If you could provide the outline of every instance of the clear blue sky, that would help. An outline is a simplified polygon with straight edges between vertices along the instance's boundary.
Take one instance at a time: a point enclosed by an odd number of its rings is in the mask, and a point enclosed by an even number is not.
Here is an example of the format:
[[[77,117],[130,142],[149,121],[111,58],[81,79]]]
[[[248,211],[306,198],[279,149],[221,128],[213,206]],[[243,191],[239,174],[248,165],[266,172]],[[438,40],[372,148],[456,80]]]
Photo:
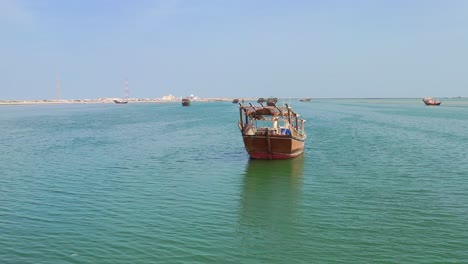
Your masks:
[[[394,0],[383,1],[243,0],[163,0],[159,1],[95,0],[66,1],[62,0],[0,0],[0,99],[55,99],[56,76],[60,75],[62,98],[122,97],[124,93],[124,82],[127,77],[132,97],[160,97],[171,93],[177,96],[196,95],[202,97],[384,97],[468,96],[468,1]]]

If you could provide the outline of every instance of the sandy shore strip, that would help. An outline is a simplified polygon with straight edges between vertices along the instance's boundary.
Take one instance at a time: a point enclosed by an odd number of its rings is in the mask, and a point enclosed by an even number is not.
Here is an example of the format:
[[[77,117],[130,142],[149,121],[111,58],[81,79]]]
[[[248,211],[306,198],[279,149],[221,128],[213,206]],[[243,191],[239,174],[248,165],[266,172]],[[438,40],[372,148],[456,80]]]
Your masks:
[[[99,98],[97,99],[65,99],[55,100],[51,99],[37,100],[0,100],[0,105],[20,105],[43,104],[98,104],[115,103],[114,100],[123,100],[119,98]],[[182,99],[170,100],[165,100],[158,98],[129,98],[127,101],[130,103],[180,103]],[[236,98],[198,98],[193,102],[217,102],[222,101],[227,102],[231,102]],[[256,101],[258,98],[244,98],[245,101]],[[242,101],[242,98],[238,100]]]

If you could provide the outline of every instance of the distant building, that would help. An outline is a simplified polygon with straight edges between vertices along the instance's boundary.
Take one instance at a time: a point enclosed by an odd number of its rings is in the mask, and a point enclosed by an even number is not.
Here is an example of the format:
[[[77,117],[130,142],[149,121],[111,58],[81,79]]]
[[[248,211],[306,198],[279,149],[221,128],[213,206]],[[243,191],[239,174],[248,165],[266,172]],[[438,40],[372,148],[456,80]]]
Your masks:
[[[162,100],[167,101],[174,101],[176,99],[174,95],[170,94],[168,95],[166,95],[162,97]]]
[[[191,101],[195,101],[199,99],[199,97],[192,94],[191,94],[189,98]]]

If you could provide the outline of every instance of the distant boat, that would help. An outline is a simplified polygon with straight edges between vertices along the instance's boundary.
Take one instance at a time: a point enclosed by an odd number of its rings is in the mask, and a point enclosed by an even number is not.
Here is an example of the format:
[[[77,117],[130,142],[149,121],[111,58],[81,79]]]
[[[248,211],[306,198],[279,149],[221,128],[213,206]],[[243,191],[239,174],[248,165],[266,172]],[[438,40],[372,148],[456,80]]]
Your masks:
[[[233,99],[232,103],[235,104],[239,103],[239,99],[235,98],[237,99]]]
[[[126,104],[129,102],[127,100],[119,99],[114,99],[113,101],[118,104]]]
[[[128,103],[129,91],[128,84],[128,80],[126,80],[125,83],[125,99],[114,99],[113,101],[118,104],[126,104]]]
[[[425,105],[434,106],[438,106],[442,103],[438,99],[429,97],[425,97],[424,99],[423,97],[423,103],[424,101]]]
[[[271,98],[268,98],[266,102],[267,102],[267,106],[275,106],[278,100],[278,99],[274,97],[269,97]]]
[[[182,106],[190,106],[191,102],[188,98],[183,98],[182,101]]]
[[[242,134],[245,148],[251,159],[266,159],[273,160],[295,158],[303,153],[305,141],[307,137],[304,128],[304,119],[300,118],[298,114],[288,105],[284,107],[270,106],[255,106],[248,104],[251,106],[244,105],[240,105],[239,109],[240,113],[240,119],[238,123],[239,128]]]
[[[304,102],[310,102],[311,100],[311,98],[301,98],[303,99],[299,99],[299,101]]]

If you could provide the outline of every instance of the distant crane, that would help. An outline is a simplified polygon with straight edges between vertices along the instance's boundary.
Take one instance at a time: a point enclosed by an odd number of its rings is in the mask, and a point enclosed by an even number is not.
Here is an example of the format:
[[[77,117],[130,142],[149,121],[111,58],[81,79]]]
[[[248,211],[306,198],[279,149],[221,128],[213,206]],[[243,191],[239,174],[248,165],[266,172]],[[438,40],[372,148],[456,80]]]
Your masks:
[[[129,90],[128,83],[128,79],[126,79],[125,84],[125,98],[128,99],[129,97]]]
[[[56,99],[59,100],[60,100],[60,79],[58,75],[57,74],[56,83]]]
[[[127,104],[128,102],[129,94],[128,79],[126,79],[125,82],[125,99],[114,99],[114,102],[118,104]]]

